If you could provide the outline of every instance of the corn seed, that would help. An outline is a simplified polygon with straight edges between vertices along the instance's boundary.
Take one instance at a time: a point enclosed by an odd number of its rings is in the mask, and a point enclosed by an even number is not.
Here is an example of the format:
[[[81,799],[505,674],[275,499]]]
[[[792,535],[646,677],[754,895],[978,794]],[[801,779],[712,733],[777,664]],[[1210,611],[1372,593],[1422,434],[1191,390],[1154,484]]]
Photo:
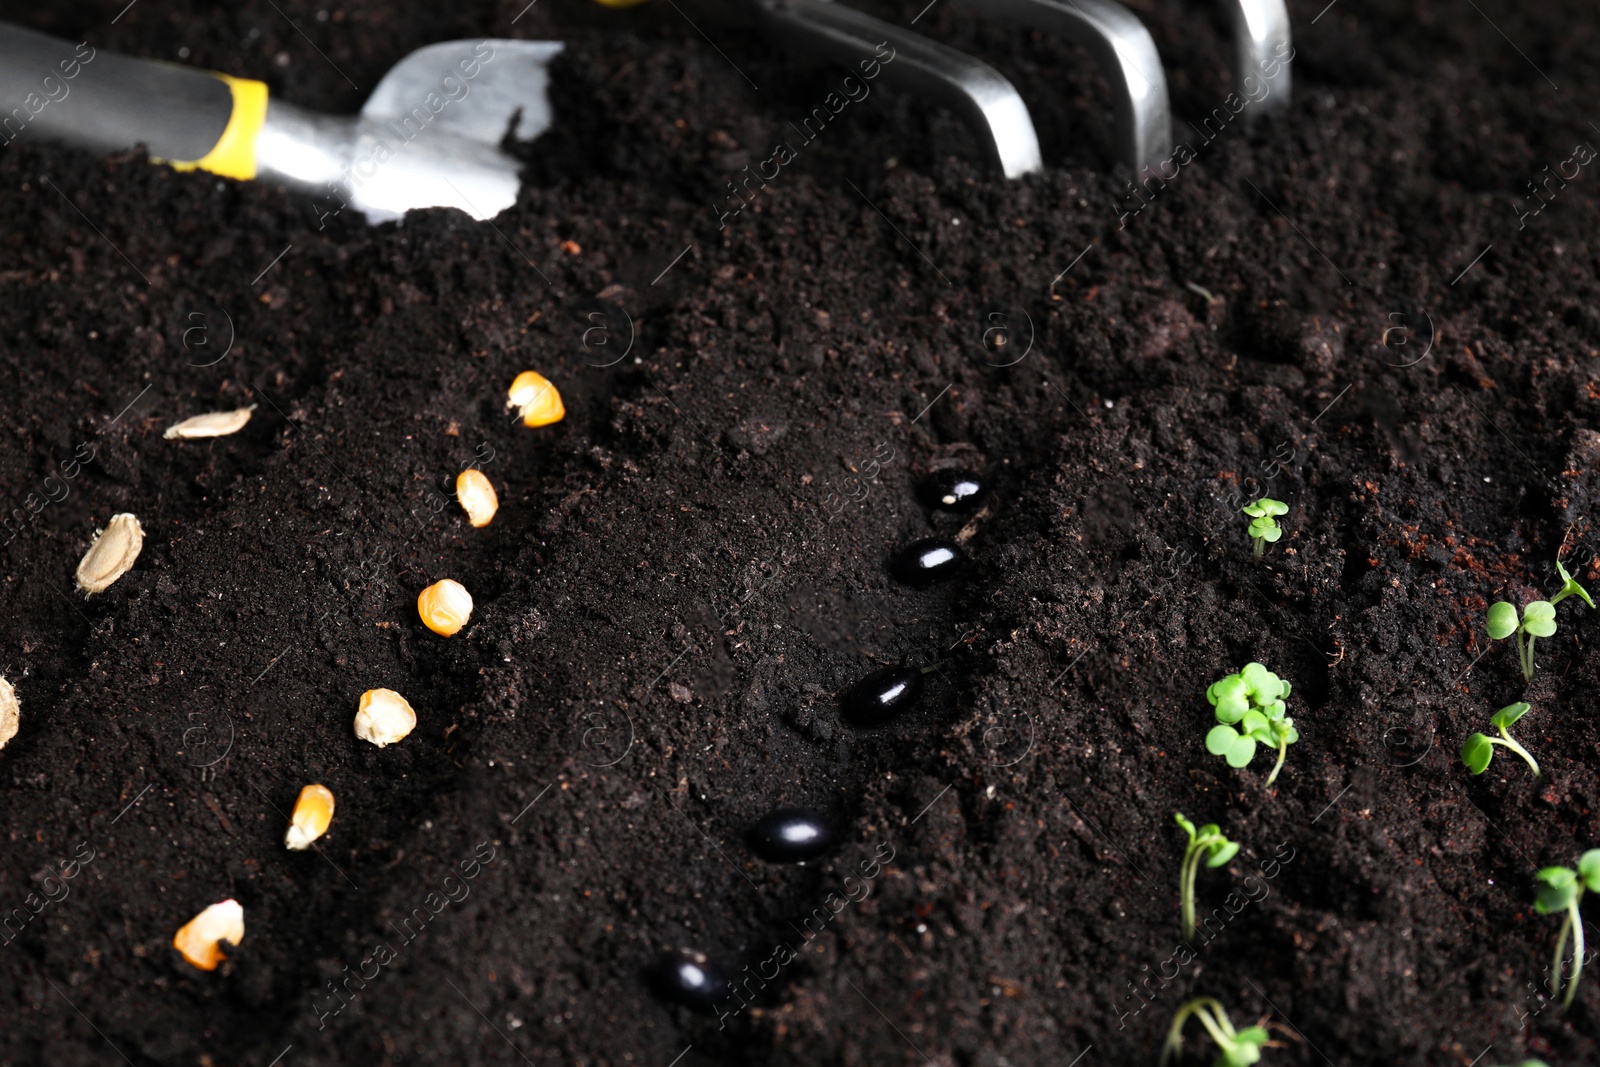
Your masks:
[[[186,439],[219,437],[233,434],[243,428],[250,420],[256,405],[231,411],[206,413],[186,419],[168,428],[163,435],[165,439]]]
[[[497,495],[491,482],[483,473],[475,468],[470,468],[461,472],[455,485],[458,501],[466,512],[470,523],[475,528],[485,526],[492,520],[498,509]]]
[[[128,512],[112,516],[104,531],[100,533],[78,566],[76,580],[79,587],[87,595],[95,595],[105,590],[131,569],[142,549],[144,532],[137,518]]]
[[[0,747],[4,747],[18,732],[20,721],[20,706],[13,687],[6,679],[0,676]]]
[[[206,908],[193,919],[178,930],[172,944],[192,966],[207,971],[214,971],[225,957],[219,948],[222,941],[234,946],[241,944],[244,934],[243,908],[235,899],[227,899]]]
[[[354,722],[355,733],[360,738],[380,747],[400,741],[415,728],[417,720],[415,712],[403,696],[393,690],[380,688],[367,691],[361,696]]]
[[[320,784],[308,784],[301,790],[291,817],[291,823],[285,835],[285,846],[291,850],[304,850],[327,831],[334,813],[335,802],[332,792]]]
[[[540,427],[562,420],[566,411],[558,390],[548,379],[534,371],[524,371],[515,378],[509,391],[507,407],[518,409],[526,427]]]
[[[469,621],[473,606],[472,595],[459,583],[450,579],[443,579],[421,591],[417,603],[419,615],[428,628],[443,636],[453,636]]]

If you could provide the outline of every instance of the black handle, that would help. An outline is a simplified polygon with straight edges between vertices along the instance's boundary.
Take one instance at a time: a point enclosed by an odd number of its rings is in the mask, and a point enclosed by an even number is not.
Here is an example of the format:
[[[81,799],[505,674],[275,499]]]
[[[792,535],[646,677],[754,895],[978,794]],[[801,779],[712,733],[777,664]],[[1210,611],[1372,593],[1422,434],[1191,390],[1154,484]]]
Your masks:
[[[118,55],[0,22],[0,145],[35,136],[106,154],[143,143],[152,157],[169,161],[194,161],[203,157],[217,144],[233,112],[233,98],[229,86],[219,78],[196,69]]]

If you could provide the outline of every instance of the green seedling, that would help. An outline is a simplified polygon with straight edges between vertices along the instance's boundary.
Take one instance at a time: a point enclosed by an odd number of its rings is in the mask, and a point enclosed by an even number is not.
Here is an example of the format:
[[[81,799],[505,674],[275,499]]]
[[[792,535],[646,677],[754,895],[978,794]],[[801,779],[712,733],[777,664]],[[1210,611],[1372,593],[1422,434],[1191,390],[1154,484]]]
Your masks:
[[[1252,518],[1247,531],[1252,540],[1255,557],[1263,556],[1265,544],[1278,542],[1282,535],[1282,530],[1275,521],[1276,516],[1286,515],[1288,508],[1284,502],[1264,497],[1242,507],[1242,512]]]
[[[1207,824],[1197,829],[1182,813],[1176,813],[1175,822],[1187,832],[1189,841],[1180,872],[1180,896],[1184,942],[1192,942],[1195,934],[1195,910],[1194,891],[1196,876],[1202,857],[1210,869],[1226,865],[1239,852],[1240,844],[1227,840],[1217,824]]]
[[[1502,601],[1490,606],[1487,617],[1487,629],[1492,639],[1499,640],[1516,633],[1520,664],[1526,681],[1531,681],[1534,671],[1534,642],[1536,638],[1553,636],[1557,631],[1554,605],[1548,601],[1532,601],[1525,606],[1520,621],[1515,607],[1511,603]]]
[[[1557,631],[1555,605],[1570,596],[1578,596],[1593,609],[1595,605],[1588,592],[1577,583],[1558,560],[1555,565],[1564,584],[1562,590],[1548,601],[1536,600],[1524,606],[1520,619],[1514,605],[1506,601],[1497,602],[1489,608],[1487,615],[1487,630],[1492,639],[1501,640],[1515,633],[1517,637],[1519,657],[1525,680],[1530,682],[1535,669],[1534,654],[1534,639],[1552,637]]]
[[[1552,606],[1558,604],[1567,597],[1575,595],[1579,597],[1592,609],[1596,606],[1588,593],[1567,571],[1558,559],[1555,566],[1563,582],[1563,589],[1551,599]]]
[[[1287,746],[1300,738],[1292,719],[1285,715],[1285,700],[1292,686],[1259,663],[1252,662],[1239,672],[1220,679],[1208,688],[1205,696],[1214,708],[1218,724],[1206,735],[1206,747],[1212,754],[1225,757],[1229,765],[1237,769],[1245,767],[1253,760],[1258,742],[1278,748],[1278,760],[1264,785],[1271,786],[1285,762]]]
[[[1503,708],[1492,717],[1491,722],[1500,732],[1502,738],[1491,738],[1481,733],[1473,733],[1465,742],[1460,753],[1462,761],[1473,775],[1481,774],[1490,765],[1493,754],[1493,746],[1498,745],[1514,751],[1528,764],[1536,777],[1541,774],[1536,760],[1509,734],[1508,729],[1530,710],[1530,705],[1525,702],[1518,702]]]
[[[1577,870],[1560,866],[1543,868],[1535,874],[1539,886],[1534,907],[1539,914],[1566,913],[1556,946],[1552,966],[1552,995],[1560,995],[1562,984],[1562,962],[1569,935],[1573,941],[1573,971],[1562,1003],[1564,1008],[1570,1006],[1580,977],[1585,949],[1583,925],[1579,911],[1579,904],[1585,890],[1600,891],[1600,849],[1590,849],[1580,857]]]
[[[1220,1051],[1213,1067],[1248,1067],[1261,1059],[1261,1048],[1269,1042],[1269,1034],[1263,1026],[1257,1025],[1235,1030],[1219,999],[1206,997],[1193,999],[1181,1006],[1176,1015],[1165,1042],[1160,1062],[1163,1067],[1182,1051],[1182,1028],[1191,1015],[1198,1019]]]

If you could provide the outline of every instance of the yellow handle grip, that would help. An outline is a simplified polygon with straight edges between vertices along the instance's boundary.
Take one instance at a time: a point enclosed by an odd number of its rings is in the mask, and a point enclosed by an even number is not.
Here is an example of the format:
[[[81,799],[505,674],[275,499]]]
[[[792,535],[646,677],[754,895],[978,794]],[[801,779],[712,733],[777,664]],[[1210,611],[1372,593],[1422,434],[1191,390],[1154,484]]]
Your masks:
[[[178,171],[203,170],[237,180],[253,180],[257,173],[256,141],[265,121],[269,96],[268,87],[263,82],[211,72],[213,76],[227,84],[232,94],[233,108],[230,118],[220,138],[207,154],[197,160],[187,161],[164,161]]]

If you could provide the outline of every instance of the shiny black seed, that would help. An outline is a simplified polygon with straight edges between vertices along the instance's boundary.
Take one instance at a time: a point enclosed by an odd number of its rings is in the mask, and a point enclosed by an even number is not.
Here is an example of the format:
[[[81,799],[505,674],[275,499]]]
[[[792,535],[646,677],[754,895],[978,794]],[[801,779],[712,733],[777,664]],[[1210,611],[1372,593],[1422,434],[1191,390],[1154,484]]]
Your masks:
[[[889,569],[896,578],[905,583],[915,585],[929,585],[952,577],[962,568],[966,560],[965,551],[953,541],[943,538],[930,538],[914,542],[897,551],[889,560]]]
[[[923,673],[914,667],[897,666],[881,669],[868,675],[853,686],[845,696],[843,706],[846,718],[859,725],[876,725],[887,721],[907,711],[920,700],[923,688]]]
[[[726,974],[702,953],[686,950],[665,953],[650,971],[650,979],[660,995],[691,1007],[708,1008],[728,995],[730,987]]]
[[[795,808],[780,808],[769,813],[754,826],[750,835],[752,847],[762,858],[774,862],[798,862],[814,858],[826,852],[834,842],[834,832],[821,815],[807,809]]]
[[[921,483],[919,490],[924,503],[929,507],[952,511],[964,512],[973,510],[987,494],[988,486],[979,475],[957,470],[943,470],[934,473]]]

